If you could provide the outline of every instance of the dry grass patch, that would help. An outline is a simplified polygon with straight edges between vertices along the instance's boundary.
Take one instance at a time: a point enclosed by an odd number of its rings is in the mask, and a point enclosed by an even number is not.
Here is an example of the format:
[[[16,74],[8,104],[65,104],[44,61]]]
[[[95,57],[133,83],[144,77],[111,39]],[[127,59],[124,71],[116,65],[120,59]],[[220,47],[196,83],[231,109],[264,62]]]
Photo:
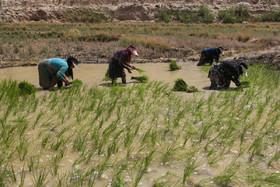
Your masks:
[[[239,32],[237,34],[237,40],[241,42],[245,42],[249,41],[252,36],[252,34],[248,32],[247,33],[243,33]]]

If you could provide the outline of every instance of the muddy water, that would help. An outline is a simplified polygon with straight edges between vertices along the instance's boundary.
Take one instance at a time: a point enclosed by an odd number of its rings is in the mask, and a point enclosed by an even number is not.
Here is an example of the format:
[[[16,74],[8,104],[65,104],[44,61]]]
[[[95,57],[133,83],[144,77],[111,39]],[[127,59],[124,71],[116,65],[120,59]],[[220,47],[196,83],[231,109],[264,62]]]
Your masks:
[[[188,85],[192,85],[196,87],[201,90],[207,89],[210,85],[210,81],[207,77],[207,73],[202,72],[200,68],[196,66],[196,62],[183,62],[177,64],[183,68],[177,71],[169,71],[169,63],[153,63],[137,64],[133,64],[133,65],[146,71],[143,73],[148,76],[151,81],[162,81],[168,83],[172,86],[177,78],[183,78]],[[85,85],[91,87],[97,85],[104,86],[111,82],[102,81],[103,79],[108,67],[108,64],[80,64],[78,69],[74,69],[74,78],[82,80]],[[0,80],[9,78],[20,81],[25,80],[39,87],[38,76],[38,71],[36,65],[31,67],[16,67],[12,68],[0,69]],[[141,76],[138,72],[134,70],[130,75],[127,71],[127,82],[129,86],[135,80],[131,80],[131,76]],[[116,82],[121,83],[120,77]]]

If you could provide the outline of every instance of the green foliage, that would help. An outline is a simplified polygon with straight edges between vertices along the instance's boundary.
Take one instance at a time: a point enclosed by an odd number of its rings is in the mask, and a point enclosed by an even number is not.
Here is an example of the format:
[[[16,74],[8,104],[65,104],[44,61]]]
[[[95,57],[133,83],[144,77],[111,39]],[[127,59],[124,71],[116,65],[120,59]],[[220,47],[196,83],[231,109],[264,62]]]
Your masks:
[[[215,17],[214,15],[208,7],[204,5],[200,6],[200,7],[198,11],[198,14],[197,14],[200,21],[204,23],[212,23],[214,21]]]
[[[172,71],[174,71],[182,68],[180,66],[179,67],[176,61],[171,61],[169,64],[169,69]]]
[[[279,9],[274,11],[270,11],[257,17],[256,20],[256,21],[265,22],[280,22],[280,7]]]
[[[77,79],[74,80],[69,83],[73,86],[82,86],[83,84],[83,82],[81,80]]]
[[[142,69],[138,68],[134,69],[136,70],[140,73],[144,73],[145,71]]]
[[[188,10],[182,10],[178,12],[177,16],[177,20],[182,23],[192,23],[197,22],[197,19],[194,13]]]
[[[30,83],[29,83],[26,81],[21,81],[18,85],[20,95],[29,95],[35,93],[37,90],[35,86]]]
[[[172,16],[173,18],[174,11],[170,9],[163,9],[165,10],[160,10],[156,16],[156,18],[157,16],[159,20],[164,22],[166,23],[170,23],[168,22],[172,21]]]
[[[133,77],[130,78],[138,81],[142,83],[144,83],[148,82],[149,78],[148,76],[144,75],[143,76]]]
[[[98,23],[103,21],[107,21],[108,19],[104,13],[99,12],[92,10],[88,8],[83,8],[85,9],[78,9],[72,12],[66,12],[63,14],[62,15],[62,20],[66,22],[79,22],[94,23]]]
[[[179,91],[194,92],[198,92],[199,90],[193,86],[188,86],[186,82],[181,78],[178,78],[175,82],[175,84],[172,90],[173,91]]]
[[[197,12],[195,12],[188,10],[180,10],[166,9],[158,12],[157,16],[161,22],[162,21],[166,23],[168,23],[172,21],[178,21],[182,23],[193,23],[200,22],[207,23],[211,23],[214,21],[215,17],[213,13],[211,11],[207,6],[202,5]]]
[[[249,6],[243,5],[239,5],[233,8],[228,9],[219,11],[218,16],[220,20],[222,20],[223,23],[241,23],[243,21],[247,21],[250,17],[250,11],[248,7]]]

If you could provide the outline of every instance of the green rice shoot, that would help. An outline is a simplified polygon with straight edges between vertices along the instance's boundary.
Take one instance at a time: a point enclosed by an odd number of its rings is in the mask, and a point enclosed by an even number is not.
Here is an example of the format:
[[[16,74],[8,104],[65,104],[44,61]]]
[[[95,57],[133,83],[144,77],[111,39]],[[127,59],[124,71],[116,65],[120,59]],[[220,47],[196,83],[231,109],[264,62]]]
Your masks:
[[[83,82],[81,80],[77,79],[74,80],[69,83],[73,86],[82,86],[83,84]]]
[[[173,91],[178,91],[193,92],[197,92],[199,91],[196,87],[192,86],[188,86],[186,82],[181,78],[178,78],[175,82],[175,84],[172,90]]]
[[[135,70],[136,70],[140,73],[144,73],[146,71],[144,70],[139,68],[135,68]]]
[[[169,63],[169,67],[171,71],[175,71],[176,70],[181,69],[181,68],[177,63],[176,61],[172,61]]]
[[[142,83],[144,83],[148,82],[149,78],[148,76],[144,75],[142,76],[132,77],[130,78],[138,81]]]
[[[29,95],[35,93],[37,91],[36,87],[32,84],[26,81],[21,81],[18,86],[19,90],[19,94],[22,95]]]

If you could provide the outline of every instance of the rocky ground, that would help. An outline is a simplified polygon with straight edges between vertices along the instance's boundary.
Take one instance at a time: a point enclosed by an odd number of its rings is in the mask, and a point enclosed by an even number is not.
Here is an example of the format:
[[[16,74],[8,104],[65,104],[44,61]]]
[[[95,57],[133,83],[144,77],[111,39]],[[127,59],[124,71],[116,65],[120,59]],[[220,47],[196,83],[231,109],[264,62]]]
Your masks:
[[[183,1],[173,0],[125,0],[127,1],[119,0],[85,0],[87,1],[75,0],[70,1],[68,0],[2,0],[0,3],[0,21],[9,21],[13,22],[18,21],[60,21],[63,15],[67,12],[72,12],[78,9],[88,8],[103,12],[117,21],[131,20],[138,21],[152,21],[157,20],[155,16],[159,10],[166,9],[185,10],[189,10],[193,11],[197,10],[200,5],[207,5],[216,15],[219,10],[223,10],[234,6],[238,3],[243,2],[249,3],[250,10],[252,14],[260,14],[264,12],[273,10],[279,8],[280,0],[238,0],[187,0]]]
[[[280,55],[279,50],[280,52],[280,46],[278,46],[267,50],[259,51],[235,55],[226,58],[223,60],[232,60],[238,62],[246,62],[250,64],[252,64],[262,62],[262,63],[278,67],[279,70],[280,68]]]

